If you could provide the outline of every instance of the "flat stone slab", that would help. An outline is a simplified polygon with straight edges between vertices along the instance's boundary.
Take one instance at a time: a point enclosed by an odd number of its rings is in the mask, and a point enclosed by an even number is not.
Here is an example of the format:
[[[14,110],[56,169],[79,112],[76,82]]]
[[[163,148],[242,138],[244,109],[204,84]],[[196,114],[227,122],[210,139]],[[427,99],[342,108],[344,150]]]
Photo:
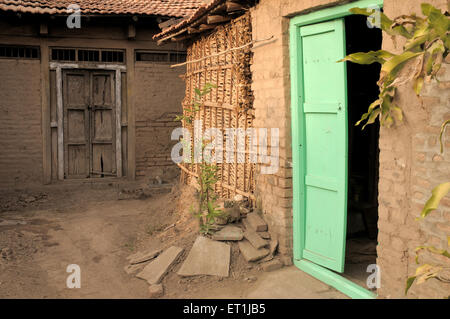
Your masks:
[[[161,254],[154,260],[147,265],[141,272],[136,275],[136,277],[146,280],[150,285],[159,284],[162,279],[169,269],[181,254],[183,251],[183,249],[175,246],[172,246],[166,250]]]
[[[159,255],[161,253],[161,249],[156,249],[158,250],[155,250],[140,254],[129,260],[131,265],[142,263],[152,259]]]
[[[238,241],[239,248],[245,260],[248,262],[256,261],[261,259],[268,255],[270,251],[269,250],[265,248],[257,249],[254,247],[252,245],[248,240],[245,239],[239,242]]]
[[[224,228],[214,234],[212,237],[213,240],[224,241],[238,241],[243,239],[243,232],[241,228],[234,226],[225,226]]]
[[[177,273],[181,276],[209,275],[225,277],[229,277],[229,272],[231,248],[228,244],[215,241],[199,235],[196,240],[186,259]]]
[[[263,248],[264,247],[268,245],[268,241],[265,240],[260,237],[257,233],[250,229],[247,229],[244,233],[244,237],[257,249]]]
[[[258,232],[263,232],[268,230],[268,227],[265,221],[256,213],[251,213],[247,215],[246,219],[251,228]]]

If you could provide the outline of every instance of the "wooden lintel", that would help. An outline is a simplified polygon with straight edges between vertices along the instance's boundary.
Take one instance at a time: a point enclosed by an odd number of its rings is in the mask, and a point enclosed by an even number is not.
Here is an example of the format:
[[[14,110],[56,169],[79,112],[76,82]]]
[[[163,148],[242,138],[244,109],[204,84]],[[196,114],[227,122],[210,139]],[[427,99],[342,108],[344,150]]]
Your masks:
[[[207,16],[207,24],[214,24],[219,23],[226,22],[231,20],[231,17],[229,17],[218,15],[211,15]]]

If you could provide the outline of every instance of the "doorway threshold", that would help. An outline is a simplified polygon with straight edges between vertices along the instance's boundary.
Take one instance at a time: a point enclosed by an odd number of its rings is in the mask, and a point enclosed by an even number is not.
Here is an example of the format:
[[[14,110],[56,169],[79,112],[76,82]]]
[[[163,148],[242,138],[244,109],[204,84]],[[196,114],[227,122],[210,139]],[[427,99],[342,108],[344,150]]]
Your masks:
[[[296,267],[319,280],[331,286],[353,299],[376,299],[378,295],[360,286],[338,274],[328,269],[313,263],[304,259],[300,260],[293,260]]]

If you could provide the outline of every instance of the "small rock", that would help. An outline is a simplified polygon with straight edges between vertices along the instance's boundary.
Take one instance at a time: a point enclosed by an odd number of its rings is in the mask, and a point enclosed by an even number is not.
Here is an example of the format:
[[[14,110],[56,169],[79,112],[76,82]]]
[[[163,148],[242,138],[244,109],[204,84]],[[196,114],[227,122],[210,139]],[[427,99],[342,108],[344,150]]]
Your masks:
[[[250,209],[243,206],[240,206],[240,212],[242,215],[246,215],[250,213]]]
[[[267,272],[276,270],[282,268],[283,266],[282,262],[276,259],[262,264],[262,269]]]
[[[152,298],[156,298],[160,297],[164,295],[164,288],[162,284],[152,284],[154,285],[150,285],[148,290],[149,292],[149,297]]]
[[[257,280],[257,277],[255,276],[252,276],[244,278],[244,281],[248,281],[253,282]]]
[[[25,198],[24,197],[24,201],[27,203],[30,203],[35,201],[37,199],[33,196],[29,196]]]
[[[241,218],[239,206],[235,205],[235,206],[229,208],[225,208],[224,213],[226,217],[227,215],[228,222],[232,223],[233,222],[239,221]]]
[[[292,257],[288,256],[282,256],[280,259],[284,266],[291,266],[293,264]]]

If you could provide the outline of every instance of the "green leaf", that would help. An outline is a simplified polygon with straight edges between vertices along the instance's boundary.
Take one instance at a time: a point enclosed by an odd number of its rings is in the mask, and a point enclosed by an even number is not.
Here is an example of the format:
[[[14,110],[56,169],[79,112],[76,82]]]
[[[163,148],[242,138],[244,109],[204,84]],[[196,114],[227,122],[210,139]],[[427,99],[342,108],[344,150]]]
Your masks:
[[[436,31],[439,36],[443,38],[446,34],[449,29],[450,24],[450,20],[438,9],[429,4],[425,3],[421,4],[423,14],[428,17],[429,22],[432,27]]]
[[[351,54],[347,56],[343,59],[338,61],[339,62],[348,61],[359,64],[363,64],[363,65],[367,64],[378,63],[382,64],[386,62],[386,60],[391,58],[396,55],[384,50],[380,50],[378,51],[360,52]]]
[[[450,119],[448,120],[446,120],[441,126],[440,134],[439,136],[440,146],[440,150],[442,154],[443,152],[443,136],[445,129],[448,124],[450,124]]]
[[[376,110],[372,111],[366,123],[362,128],[363,131],[365,127],[370,124],[374,123],[379,114],[380,114],[381,110],[379,109],[374,109]]]
[[[408,291],[414,282],[416,278],[416,276],[411,276],[413,277],[409,277],[407,280],[405,291],[405,295],[406,295]]]
[[[381,73],[383,74],[383,73],[391,77],[395,76],[401,66],[406,62],[424,53],[422,52],[416,52],[406,51],[402,53],[393,57],[385,63],[383,65],[381,69]]]
[[[426,203],[421,213],[421,218],[425,218],[431,211],[436,210],[439,204],[441,199],[450,191],[450,182],[446,182],[439,185],[435,187],[432,191],[432,195]]]
[[[421,92],[424,82],[424,78],[423,76],[419,76],[419,77],[415,79],[414,86],[414,90],[417,96],[419,96]]]

